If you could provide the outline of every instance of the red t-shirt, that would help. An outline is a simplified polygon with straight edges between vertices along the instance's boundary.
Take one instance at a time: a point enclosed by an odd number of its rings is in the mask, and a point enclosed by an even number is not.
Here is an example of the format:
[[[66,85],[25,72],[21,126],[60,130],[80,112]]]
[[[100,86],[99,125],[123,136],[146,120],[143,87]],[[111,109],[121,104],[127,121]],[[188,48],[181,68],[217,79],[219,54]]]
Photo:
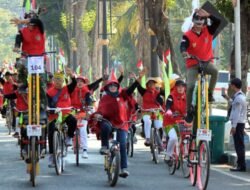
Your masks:
[[[205,26],[202,30],[200,35],[198,35],[191,30],[185,33],[185,36],[188,38],[189,42],[189,46],[187,50],[188,53],[197,57],[200,59],[205,61],[211,59],[213,56],[212,43],[213,37],[214,36],[209,33],[207,26]],[[189,68],[197,64],[198,63],[197,60],[191,59],[187,59],[186,62],[186,67]]]
[[[31,30],[27,27],[24,28],[20,30],[20,32],[22,35],[22,51],[28,54],[33,55],[40,55],[44,53],[45,51],[45,35],[41,33],[38,27],[33,27],[35,28]]]

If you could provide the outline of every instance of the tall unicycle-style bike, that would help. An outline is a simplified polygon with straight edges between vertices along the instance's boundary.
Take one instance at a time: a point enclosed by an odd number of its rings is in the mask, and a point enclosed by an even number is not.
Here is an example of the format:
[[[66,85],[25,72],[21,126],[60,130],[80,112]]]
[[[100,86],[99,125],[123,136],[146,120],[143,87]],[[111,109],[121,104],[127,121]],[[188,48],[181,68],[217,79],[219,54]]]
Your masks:
[[[192,104],[195,110],[195,114],[193,126],[193,133],[190,138],[189,145],[189,153],[190,177],[191,184],[194,186],[197,185],[199,189],[206,190],[209,181],[210,169],[210,156],[209,141],[211,141],[211,131],[209,128],[209,111],[208,88],[208,77],[205,72],[206,67],[211,60],[215,58],[205,61],[201,60],[195,56],[191,56],[191,59],[194,59],[198,61],[198,79],[196,83],[193,95],[193,99]]]
[[[28,73],[28,125],[24,126],[24,130],[26,130],[26,137],[24,138],[27,143],[26,150],[27,148],[27,159],[25,160],[27,164],[27,171],[30,175],[30,180],[33,187],[36,186],[36,177],[40,170],[39,159],[44,157],[45,152],[46,148],[46,125],[47,121],[46,112],[41,112],[41,92],[42,80],[41,75],[45,73],[44,60],[44,54],[40,55],[29,55],[22,53],[26,58],[27,63],[25,66]]]

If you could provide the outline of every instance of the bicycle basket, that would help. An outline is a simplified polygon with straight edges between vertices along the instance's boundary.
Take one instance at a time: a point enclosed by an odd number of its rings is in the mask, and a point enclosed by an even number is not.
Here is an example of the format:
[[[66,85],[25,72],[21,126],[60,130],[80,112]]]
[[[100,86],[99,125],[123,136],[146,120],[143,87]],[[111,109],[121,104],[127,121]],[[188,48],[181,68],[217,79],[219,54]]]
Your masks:
[[[179,124],[178,127],[179,127],[179,131],[181,135],[190,135],[192,131],[192,127],[188,127],[183,124]]]

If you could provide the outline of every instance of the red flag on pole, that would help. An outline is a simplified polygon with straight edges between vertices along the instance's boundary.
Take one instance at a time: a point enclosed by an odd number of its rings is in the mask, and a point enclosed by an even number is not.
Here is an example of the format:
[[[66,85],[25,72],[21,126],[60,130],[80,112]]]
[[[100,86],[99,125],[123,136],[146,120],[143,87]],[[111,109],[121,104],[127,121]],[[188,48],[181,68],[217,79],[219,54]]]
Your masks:
[[[117,81],[117,77],[116,77],[114,69],[113,70],[112,68],[111,73],[109,77],[109,80],[113,81]]]
[[[64,56],[64,52],[61,47],[60,49],[59,47],[59,51],[60,55]]]
[[[168,63],[168,59],[167,58],[170,53],[170,49],[167,49],[163,54],[163,59],[164,63],[168,64],[166,63]]]
[[[32,9],[35,10],[36,8],[36,0],[32,0]]]
[[[143,64],[142,60],[139,60],[136,65],[137,68],[141,70],[143,69]]]

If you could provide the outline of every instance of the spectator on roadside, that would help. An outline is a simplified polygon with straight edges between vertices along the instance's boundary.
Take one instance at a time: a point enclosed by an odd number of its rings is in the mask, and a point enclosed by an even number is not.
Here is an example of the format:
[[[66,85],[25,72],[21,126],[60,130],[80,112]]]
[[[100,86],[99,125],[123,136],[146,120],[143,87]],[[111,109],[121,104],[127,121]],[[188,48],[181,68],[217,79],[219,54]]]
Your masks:
[[[242,83],[242,81],[238,78],[234,78],[230,83],[232,90],[236,93],[233,95],[230,114],[229,120],[230,120],[232,125],[231,132],[230,132],[233,137],[235,149],[237,156],[237,165],[235,168],[231,168],[230,171],[238,171],[245,172],[246,170],[245,155],[244,134],[245,123],[246,119],[247,107],[247,103],[245,94],[241,91]]]

